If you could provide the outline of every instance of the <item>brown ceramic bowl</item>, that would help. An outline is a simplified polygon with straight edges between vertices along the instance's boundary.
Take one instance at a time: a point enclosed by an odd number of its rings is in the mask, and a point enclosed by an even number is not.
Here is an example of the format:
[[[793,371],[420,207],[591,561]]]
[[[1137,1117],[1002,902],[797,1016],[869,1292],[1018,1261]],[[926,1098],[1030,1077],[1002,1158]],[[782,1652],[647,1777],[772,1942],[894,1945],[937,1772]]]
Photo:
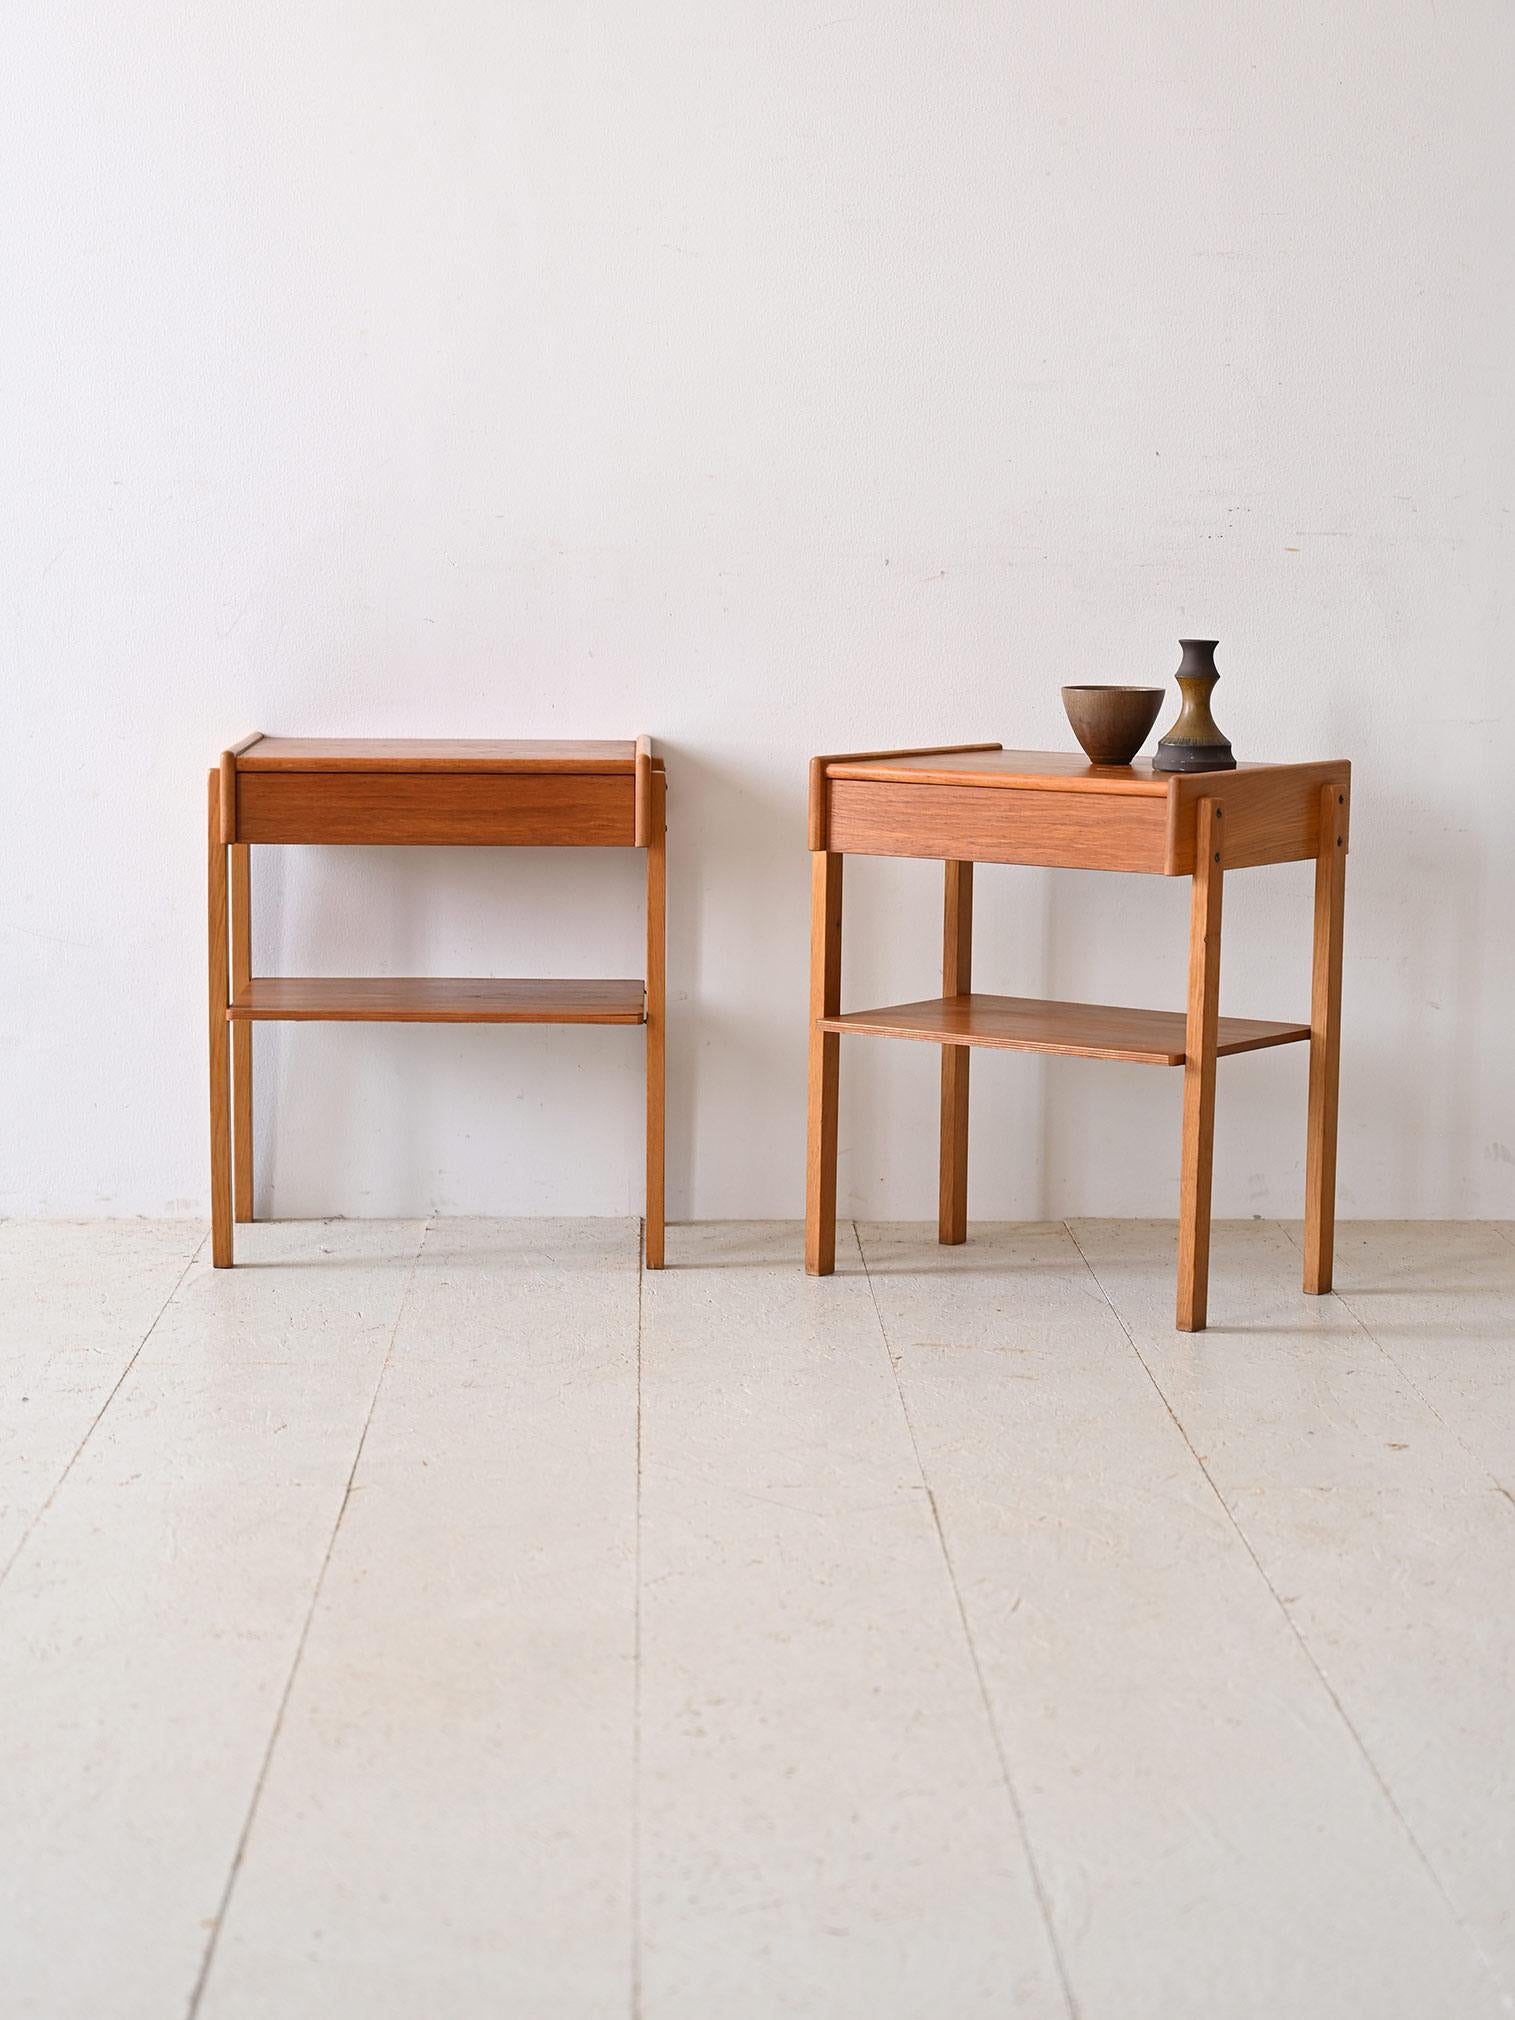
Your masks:
[[[1152,730],[1164,699],[1165,689],[1114,685],[1074,685],[1061,687],[1065,709],[1076,738],[1093,764],[1109,766],[1128,766]]]

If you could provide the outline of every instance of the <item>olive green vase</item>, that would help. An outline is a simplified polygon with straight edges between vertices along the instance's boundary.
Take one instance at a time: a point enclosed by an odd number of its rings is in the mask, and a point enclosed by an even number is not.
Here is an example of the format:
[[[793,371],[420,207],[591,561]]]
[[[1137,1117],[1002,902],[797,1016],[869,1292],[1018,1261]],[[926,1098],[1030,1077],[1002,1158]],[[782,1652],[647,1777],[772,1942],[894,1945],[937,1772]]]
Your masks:
[[[1236,768],[1231,745],[1213,720],[1210,697],[1219,675],[1213,661],[1217,640],[1179,640],[1183,657],[1176,676],[1182,697],[1180,715],[1160,741],[1152,760],[1154,771],[1182,773],[1215,771]]]

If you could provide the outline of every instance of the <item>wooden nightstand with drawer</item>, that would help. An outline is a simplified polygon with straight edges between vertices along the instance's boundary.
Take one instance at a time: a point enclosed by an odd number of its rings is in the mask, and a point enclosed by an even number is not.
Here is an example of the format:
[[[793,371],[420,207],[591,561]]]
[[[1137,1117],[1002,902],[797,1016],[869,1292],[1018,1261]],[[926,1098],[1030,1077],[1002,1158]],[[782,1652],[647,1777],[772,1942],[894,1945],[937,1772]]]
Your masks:
[[[259,734],[226,751],[209,779],[209,1028],[213,1262],[217,1268],[233,1264],[233,1221],[253,1219],[252,1024],[259,1020],[622,1024],[645,1026],[646,1132],[645,1263],[660,1269],[664,1253],[665,944],[666,940],[665,770],[649,742],[274,739]],[[637,847],[646,852],[646,972],[642,979],[338,978],[254,977],[251,972],[251,849],[256,844],[431,846]]]
[[[1206,1324],[1216,1060],[1227,1055],[1294,1042],[1309,1043],[1304,1286],[1309,1293],[1330,1289],[1333,1247],[1343,898],[1350,790],[1348,762],[1240,766],[1228,772],[1157,774],[1147,762],[1103,768],[1069,753],[1012,751],[990,744],[812,759],[810,785],[812,908],[806,1268],[827,1275],[834,1267],[839,1055],[843,1034],[887,1035],[941,1046],[939,1232],[942,1243],[962,1242],[966,1233],[969,1058],[975,1046],[1184,1067],[1177,1326],[1198,1331]],[[971,984],[973,864],[1000,863],[1192,878],[1187,1005],[1181,1012],[974,994]],[[846,853],[944,860],[943,995],[928,1000],[845,1014],[841,1009],[842,867]],[[1296,860],[1315,861],[1312,1007],[1308,1023],[1222,1018],[1218,1010],[1223,874]]]

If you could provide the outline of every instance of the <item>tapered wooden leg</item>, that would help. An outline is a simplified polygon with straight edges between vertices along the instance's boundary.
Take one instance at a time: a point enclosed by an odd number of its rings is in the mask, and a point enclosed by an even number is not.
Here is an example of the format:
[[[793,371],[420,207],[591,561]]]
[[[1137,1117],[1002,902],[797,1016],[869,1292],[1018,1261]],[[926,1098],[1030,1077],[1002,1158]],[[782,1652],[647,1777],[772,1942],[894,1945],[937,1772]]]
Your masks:
[[[812,852],[812,870],[807,1174],[806,1185],[806,1271],[812,1275],[829,1275],[834,1269],[835,1245],[840,1035],[818,1029],[817,1019],[838,1014],[840,1006],[843,856],[823,851]]]
[[[646,959],[646,1118],[645,1265],[650,1269],[663,1269],[665,1248],[665,1044],[666,1022],[666,783],[663,773],[651,773],[651,832],[647,840]]]
[[[212,1237],[212,1258],[215,1268],[230,1267],[233,1261],[231,1163],[230,1043],[226,1013],[229,998],[227,850],[222,838],[219,772],[211,772],[209,786],[208,910],[208,1019]]]
[[[967,1232],[967,1203],[970,1047],[949,1044],[941,1048],[940,1163],[939,1176],[939,1242],[950,1245],[964,1243]],[[971,992],[973,864],[949,860],[945,865],[943,956],[943,997]]]
[[[1344,893],[1348,811],[1345,786],[1328,786],[1322,789],[1319,842],[1316,866],[1306,1173],[1304,1291],[1320,1295],[1331,1290],[1333,1274]]]
[[[1215,1086],[1222,910],[1222,816],[1214,801],[1205,797],[1197,806],[1196,860],[1192,886],[1185,1061],[1176,1327],[1182,1331],[1200,1331],[1206,1326],[1210,1238]]]
[[[231,1025],[234,1121],[233,1138],[233,1181],[234,1221],[246,1223],[253,1220],[253,1099],[252,1076],[253,1050],[252,1023],[241,1019]],[[229,848],[230,868],[230,966],[233,997],[251,980],[250,848],[248,844],[234,844]]]

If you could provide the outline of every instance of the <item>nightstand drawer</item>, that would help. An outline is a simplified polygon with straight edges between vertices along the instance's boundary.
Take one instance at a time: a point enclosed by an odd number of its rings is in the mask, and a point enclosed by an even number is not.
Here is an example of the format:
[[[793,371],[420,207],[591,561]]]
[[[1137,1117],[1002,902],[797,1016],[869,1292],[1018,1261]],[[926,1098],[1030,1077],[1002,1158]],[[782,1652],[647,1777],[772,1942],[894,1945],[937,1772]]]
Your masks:
[[[235,841],[246,843],[415,845],[633,846],[635,837],[635,781],[631,775],[371,771],[241,772],[237,775]]]
[[[1162,797],[1119,797],[985,786],[958,786],[834,778],[830,779],[826,847],[833,852],[1163,873],[1167,844],[1167,800]]]

